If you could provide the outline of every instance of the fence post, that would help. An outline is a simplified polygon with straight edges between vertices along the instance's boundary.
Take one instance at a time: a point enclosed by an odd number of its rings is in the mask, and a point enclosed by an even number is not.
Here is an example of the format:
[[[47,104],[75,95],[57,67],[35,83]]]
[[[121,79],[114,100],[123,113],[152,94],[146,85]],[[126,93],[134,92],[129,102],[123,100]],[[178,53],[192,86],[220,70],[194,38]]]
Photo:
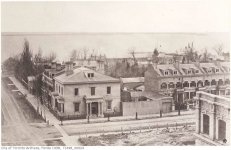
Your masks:
[[[166,128],[168,129],[168,124],[167,122]]]
[[[138,118],[138,113],[136,111],[136,121]]]
[[[176,131],[177,129],[177,121],[176,123]]]
[[[121,126],[121,132],[123,135],[123,128]]]
[[[141,125],[140,127],[140,134],[141,132]]]
[[[129,127],[130,131],[131,134],[131,127]]]
[[[85,132],[86,137],[87,139],[87,128]]]
[[[162,116],[162,110],[160,110],[160,119]]]
[[[108,114],[108,121],[110,121],[110,114]]]
[[[87,117],[87,123],[90,123],[89,114]]]

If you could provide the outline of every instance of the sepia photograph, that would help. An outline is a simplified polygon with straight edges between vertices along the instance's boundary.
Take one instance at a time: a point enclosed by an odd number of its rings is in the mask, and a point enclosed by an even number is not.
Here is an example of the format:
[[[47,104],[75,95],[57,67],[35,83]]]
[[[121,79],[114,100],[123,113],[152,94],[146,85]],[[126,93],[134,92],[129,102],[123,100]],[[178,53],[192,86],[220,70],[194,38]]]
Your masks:
[[[44,1],[40,2],[32,1],[21,2],[11,1],[1,1],[1,146],[152,146],[230,146],[230,34],[228,30],[228,1],[167,1],[154,1]]]

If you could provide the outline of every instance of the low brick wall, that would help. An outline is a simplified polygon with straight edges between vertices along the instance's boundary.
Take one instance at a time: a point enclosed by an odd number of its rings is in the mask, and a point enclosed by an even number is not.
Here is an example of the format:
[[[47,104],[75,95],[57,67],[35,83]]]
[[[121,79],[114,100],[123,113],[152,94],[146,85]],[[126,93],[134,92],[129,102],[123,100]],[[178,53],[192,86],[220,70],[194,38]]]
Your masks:
[[[159,101],[139,101],[137,102],[122,102],[123,104],[122,103],[122,108],[123,116],[135,116],[135,115],[137,111],[138,115],[143,115],[156,114],[160,112],[160,105]]]

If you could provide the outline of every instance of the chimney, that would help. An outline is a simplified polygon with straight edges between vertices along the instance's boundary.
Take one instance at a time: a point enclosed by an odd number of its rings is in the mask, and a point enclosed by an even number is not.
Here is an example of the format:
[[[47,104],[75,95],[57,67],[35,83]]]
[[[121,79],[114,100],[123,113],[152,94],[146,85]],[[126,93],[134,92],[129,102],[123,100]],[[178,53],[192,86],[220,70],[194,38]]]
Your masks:
[[[56,70],[61,70],[61,65],[62,64],[58,63],[56,65]]]
[[[180,67],[180,63],[177,59],[174,65],[178,70]]]
[[[73,63],[69,61],[70,62],[66,62],[65,65],[65,72],[67,76],[73,74]]]
[[[159,65],[155,62],[154,61],[153,65],[155,69],[157,69],[157,65]]]
[[[51,69],[56,69],[56,62],[52,62],[51,65]]]

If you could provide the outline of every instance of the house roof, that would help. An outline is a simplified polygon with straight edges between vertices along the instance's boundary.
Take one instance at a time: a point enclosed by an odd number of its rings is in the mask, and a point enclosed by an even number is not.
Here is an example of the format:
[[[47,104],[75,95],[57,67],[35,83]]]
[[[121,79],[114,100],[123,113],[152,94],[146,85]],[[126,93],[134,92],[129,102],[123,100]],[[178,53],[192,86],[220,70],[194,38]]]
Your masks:
[[[144,77],[137,77],[133,78],[121,78],[122,83],[135,83],[144,82]]]
[[[120,82],[119,79],[114,78],[97,72],[93,70],[84,67],[80,67],[75,69],[74,69],[72,74],[68,75],[65,73],[55,77],[54,79],[57,81],[62,83],[63,84],[72,84],[95,83],[113,82]],[[88,77],[88,73],[94,73],[94,77]]]
[[[145,91],[141,93],[143,94],[142,95],[150,99],[156,99],[156,100],[164,98],[169,98],[169,96],[167,96],[160,94],[156,92],[149,92]]]

